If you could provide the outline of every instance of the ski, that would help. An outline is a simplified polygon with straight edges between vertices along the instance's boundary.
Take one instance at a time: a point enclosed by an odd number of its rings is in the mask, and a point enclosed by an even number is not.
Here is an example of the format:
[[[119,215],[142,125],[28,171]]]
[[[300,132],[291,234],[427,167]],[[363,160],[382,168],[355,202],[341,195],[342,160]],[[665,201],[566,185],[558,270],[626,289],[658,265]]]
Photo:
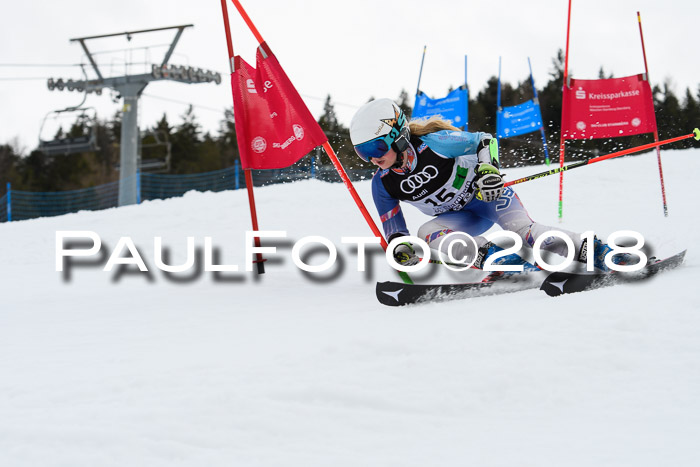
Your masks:
[[[627,273],[623,272],[601,273],[579,273],[557,272],[551,273],[542,283],[540,289],[550,296],[558,296],[564,294],[573,293],[596,289],[624,283],[634,282],[646,279],[662,271],[677,267],[683,262],[687,249],[677,254],[664,259],[653,262],[647,265],[641,270]]]
[[[405,305],[463,299],[514,292],[536,288],[540,286],[543,277],[541,272],[515,274],[487,282],[481,282],[435,285],[407,284],[389,281],[385,282],[378,282],[376,286],[376,295],[380,303],[389,306],[401,306]]]

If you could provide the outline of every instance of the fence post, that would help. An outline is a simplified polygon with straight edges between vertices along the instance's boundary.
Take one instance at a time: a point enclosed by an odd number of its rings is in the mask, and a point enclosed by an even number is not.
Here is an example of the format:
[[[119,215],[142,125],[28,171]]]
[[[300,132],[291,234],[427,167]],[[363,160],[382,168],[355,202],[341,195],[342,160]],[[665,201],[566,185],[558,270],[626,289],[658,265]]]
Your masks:
[[[11,183],[7,181],[7,222],[11,222],[12,218],[11,201]]]
[[[136,202],[137,204],[141,204],[141,171],[137,169],[136,175],[137,191],[137,198]]]
[[[234,162],[235,176],[235,188],[237,191],[240,187],[239,176],[239,160],[235,160]]]

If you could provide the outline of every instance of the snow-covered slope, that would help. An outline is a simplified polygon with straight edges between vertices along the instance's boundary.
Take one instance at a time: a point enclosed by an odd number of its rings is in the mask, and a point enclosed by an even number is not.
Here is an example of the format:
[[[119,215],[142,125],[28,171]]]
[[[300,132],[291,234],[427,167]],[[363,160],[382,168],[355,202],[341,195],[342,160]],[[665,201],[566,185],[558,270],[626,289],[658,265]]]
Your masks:
[[[369,256],[367,273],[357,272],[357,255],[340,237],[371,235],[343,185],[310,181],[255,190],[262,230],[287,231],[287,238],[275,240],[278,254],[269,254],[265,276],[244,272],[245,234],[250,225],[246,192],[188,193],[186,197],[122,208],[0,225],[0,465],[7,466],[281,466],[564,466],[698,466],[697,434],[700,429],[700,297],[696,289],[700,273],[700,241],[695,174],[700,173],[700,149],[662,152],[670,216],[664,219],[655,153],[603,162],[565,174],[564,228],[581,232],[592,229],[603,238],[616,230],[637,230],[660,256],[689,248],[684,266],[647,282],[551,299],[538,290],[470,300],[393,309],[378,304],[373,294],[376,280],[398,280],[378,253]],[[187,236],[193,236],[200,254],[208,236],[220,254],[218,263],[239,265],[241,272],[216,274],[197,269],[167,275],[155,267],[154,238],[159,235],[170,252],[167,264],[185,263]],[[325,237],[337,246],[341,261],[336,268],[311,278],[291,263],[292,244],[309,234]],[[96,231],[103,243],[103,258],[70,266],[67,273],[56,272],[56,231]],[[515,188],[535,220],[557,227],[557,176],[521,184]],[[150,271],[101,269],[121,237],[131,237]],[[409,206],[404,210],[413,233],[427,218]],[[437,266],[414,280],[456,280]],[[368,181],[355,185],[374,215]],[[527,168],[506,170],[509,180],[543,169]],[[326,257],[319,253],[308,261],[320,264]]]

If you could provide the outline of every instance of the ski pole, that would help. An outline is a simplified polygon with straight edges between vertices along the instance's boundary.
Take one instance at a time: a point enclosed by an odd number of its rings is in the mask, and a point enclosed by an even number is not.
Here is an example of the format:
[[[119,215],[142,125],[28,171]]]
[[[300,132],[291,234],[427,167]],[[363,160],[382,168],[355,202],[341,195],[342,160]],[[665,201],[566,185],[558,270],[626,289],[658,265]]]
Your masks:
[[[505,187],[517,184],[555,174],[583,166],[633,153],[660,146],[686,139],[693,138],[700,141],[700,129],[694,128],[693,133],[635,147],[605,155],[597,157],[587,160],[573,163],[566,166],[535,174],[511,181],[505,183]]]

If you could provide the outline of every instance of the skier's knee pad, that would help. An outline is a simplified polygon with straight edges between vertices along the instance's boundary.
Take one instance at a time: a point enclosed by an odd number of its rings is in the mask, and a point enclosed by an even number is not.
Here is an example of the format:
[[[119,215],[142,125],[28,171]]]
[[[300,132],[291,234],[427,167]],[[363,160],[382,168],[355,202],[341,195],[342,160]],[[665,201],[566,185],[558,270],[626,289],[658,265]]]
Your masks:
[[[429,225],[432,223],[427,223],[419,228],[418,233],[418,237],[422,239],[432,248],[437,249],[439,244],[444,237],[445,236],[453,232],[451,229],[441,226],[433,225]]]
[[[523,223],[518,225],[510,226],[509,230],[517,235],[522,239],[524,244],[532,247],[534,243],[535,238],[533,234],[535,223]]]
[[[429,229],[422,231],[419,228],[419,237],[423,239],[427,242],[431,249],[440,251],[446,255],[450,254],[455,261],[467,263],[471,262],[477,255],[479,247],[487,242],[481,237],[472,237],[466,234],[448,229],[433,230]],[[445,236],[452,234],[449,238]]]

